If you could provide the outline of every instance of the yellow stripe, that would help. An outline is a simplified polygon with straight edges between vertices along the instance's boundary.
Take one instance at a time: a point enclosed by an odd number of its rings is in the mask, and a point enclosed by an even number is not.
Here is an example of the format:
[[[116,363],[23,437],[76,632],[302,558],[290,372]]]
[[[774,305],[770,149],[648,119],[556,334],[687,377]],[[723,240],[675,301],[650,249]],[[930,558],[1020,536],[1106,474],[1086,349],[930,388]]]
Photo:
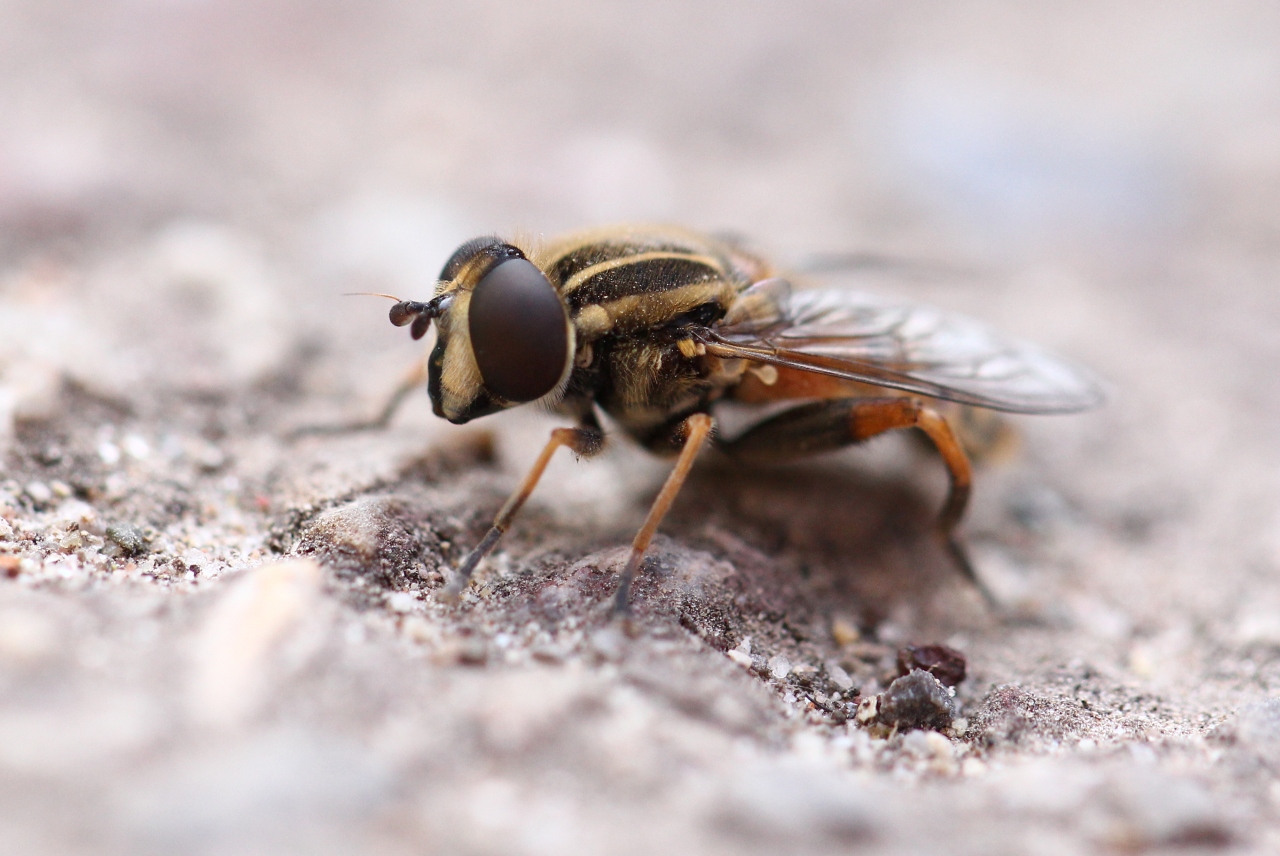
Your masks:
[[[663,323],[712,300],[726,306],[734,294],[734,288],[723,279],[687,285],[655,293],[642,293],[623,297],[596,305],[604,309],[615,326],[631,330]]]
[[[689,261],[704,265],[717,272],[718,275],[723,275],[723,268],[717,260],[709,256],[665,251],[641,253],[599,263],[574,274],[561,288],[562,294],[567,295],[591,278],[602,273],[632,264],[662,259]]]

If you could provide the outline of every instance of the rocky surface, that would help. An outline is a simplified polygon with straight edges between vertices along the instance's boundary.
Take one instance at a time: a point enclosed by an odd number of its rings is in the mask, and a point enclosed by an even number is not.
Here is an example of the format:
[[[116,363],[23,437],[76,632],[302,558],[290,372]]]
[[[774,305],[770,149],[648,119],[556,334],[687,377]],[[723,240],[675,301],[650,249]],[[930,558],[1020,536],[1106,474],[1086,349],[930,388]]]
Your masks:
[[[575,6],[286,3],[14,2],[0,12],[0,546],[0,851],[18,853],[471,853],[834,852],[913,853],[1272,852],[1280,842],[1280,462],[1277,452],[1280,204],[1279,19],[1267,4],[973,7],[859,4]],[[455,429],[415,396],[385,432],[295,438],[296,428],[371,415],[420,352],[363,290],[423,297],[454,244],[483,230],[548,232],[604,220],[657,218],[737,233],[796,269],[867,249],[903,260],[811,280],[881,291],[969,313],[1077,356],[1112,381],[1110,405],[1083,417],[1017,420],[981,466],[966,536],[997,609],[966,587],[928,533],[943,485],[937,460],[907,437],[784,469],[743,471],[708,453],[656,539],[635,594],[637,633],[628,636],[608,618],[616,571],[666,468],[620,439],[590,464],[564,454],[457,606],[436,595],[537,453],[554,420],[521,410]]]

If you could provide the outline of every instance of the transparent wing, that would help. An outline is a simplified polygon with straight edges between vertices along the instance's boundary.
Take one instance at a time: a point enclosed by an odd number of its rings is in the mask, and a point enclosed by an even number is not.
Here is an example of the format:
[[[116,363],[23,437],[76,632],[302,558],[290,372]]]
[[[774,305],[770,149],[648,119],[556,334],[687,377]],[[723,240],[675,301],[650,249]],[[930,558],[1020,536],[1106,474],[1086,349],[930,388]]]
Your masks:
[[[1041,414],[1075,412],[1099,405],[1105,397],[1101,383],[1088,371],[1031,344],[1001,336],[979,322],[922,305],[895,304],[860,293],[831,289],[792,292],[783,280],[765,280],[743,293],[742,311],[733,311],[701,337],[709,353],[728,358],[743,358],[997,410]]]

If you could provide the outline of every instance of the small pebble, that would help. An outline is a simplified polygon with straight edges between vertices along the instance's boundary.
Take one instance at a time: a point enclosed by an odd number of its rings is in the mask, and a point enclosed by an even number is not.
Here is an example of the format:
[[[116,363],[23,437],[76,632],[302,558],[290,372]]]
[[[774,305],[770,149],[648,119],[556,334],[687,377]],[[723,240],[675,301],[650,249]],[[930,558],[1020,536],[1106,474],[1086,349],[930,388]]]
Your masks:
[[[770,658],[768,662],[769,674],[775,680],[784,680],[791,671],[792,667],[790,662],[785,656],[778,654]]]
[[[129,524],[114,524],[107,527],[105,534],[108,541],[118,549],[120,555],[128,557],[136,557],[146,552],[147,546],[146,539],[141,530]]]
[[[97,452],[100,459],[106,466],[115,466],[120,462],[121,456],[121,450],[115,443],[103,440],[97,447]]]
[[[64,499],[70,497],[74,492],[70,485],[60,480],[55,480],[50,482],[50,488],[55,496]]]
[[[839,688],[842,692],[846,692],[853,687],[853,679],[839,664],[833,663],[828,663],[826,668],[827,674],[833,684]]]
[[[406,617],[401,625],[401,629],[405,636],[418,643],[430,643],[438,641],[439,633],[425,618],[419,615],[411,615]],[[358,644],[364,642],[367,636],[367,631],[364,624],[356,622],[348,626],[345,636],[348,644]]]
[[[77,529],[67,533],[59,540],[58,545],[60,551],[69,553],[74,552],[83,548],[86,542],[83,533]]]
[[[881,718],[899,727],[947,727],[955,717],[955,705],[952,695],[935,676],[922,670],[916,670],[892,682],[883,695],[880,711]]]
[[[950,740],[939,733],[930,731],[926,733],[925,742],[930,752],[935,758],[944,759],[953,759],[955,756],[955,748]]]
[[[37,504],[45,504],[52,500],[54,494],[52,490],[48,485],[41,481],[33,481],[24,486],[24,492],[31,500]]]
[[[856,624],[844,617],[838,617],[833,620],[831,631],[833,638],[837,645],[843,646],[855,643],[860,641],[861,636]]]
[[[954,747],[949,739],[935,731],[916,730],[909,733],[903,739],[903,749],[920,760],[928,762],[928,766],[935,772],[950,775],[958,771]]]
[[[897,664],[899,676],[904,676],[915,670],[923,670],[931,673],[946,686],[954,687],[964,680],[966,673],[966,659],[963,653],[943,644],[932,644],[921,646],[907,645],[898,651]]]
[[[9,541],[13,539],[14,531],[11,525],[7,520],[0,518],[0,541]]]
[[[135,460],[144,460],[150,456],[151,452],[151,448],[148,442],[144,438],[137,434],[128,434],[123,439],[122,443],[124,451],[127,455]]]
[[[417,599],[411,594],[407,592],[395,592],[387,597],[387,604],[390,609],[396,612],[407,613],[415,610],[418,604]]]
[[[864,717],[864,709],[860,707],[858,717],[860,722],[874,721],[879,724],[900,730],[924,728],[942,730],[950,726],[956,714],[955,702],[947,688],[933,675],[923,670],[915,670],[893,682],[868,710]]]

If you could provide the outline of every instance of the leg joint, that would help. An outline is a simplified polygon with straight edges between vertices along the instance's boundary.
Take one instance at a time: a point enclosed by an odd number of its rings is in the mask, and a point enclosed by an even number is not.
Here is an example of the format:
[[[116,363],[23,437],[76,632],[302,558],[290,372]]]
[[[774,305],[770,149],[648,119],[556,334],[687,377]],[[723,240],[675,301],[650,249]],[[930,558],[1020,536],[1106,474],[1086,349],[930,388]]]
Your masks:
[[[850,411],[850,436],[855,443],[892,430],[916,426],[919,421],[922,408],[921,403],[909,398],[887,398],[856,402]]]
[[[552,442],[558,445],[565,446],[581,457],[591,457],[601,452],[604,448],[605,438],[602,431],[592,428],[557,428],[552,431]]]

